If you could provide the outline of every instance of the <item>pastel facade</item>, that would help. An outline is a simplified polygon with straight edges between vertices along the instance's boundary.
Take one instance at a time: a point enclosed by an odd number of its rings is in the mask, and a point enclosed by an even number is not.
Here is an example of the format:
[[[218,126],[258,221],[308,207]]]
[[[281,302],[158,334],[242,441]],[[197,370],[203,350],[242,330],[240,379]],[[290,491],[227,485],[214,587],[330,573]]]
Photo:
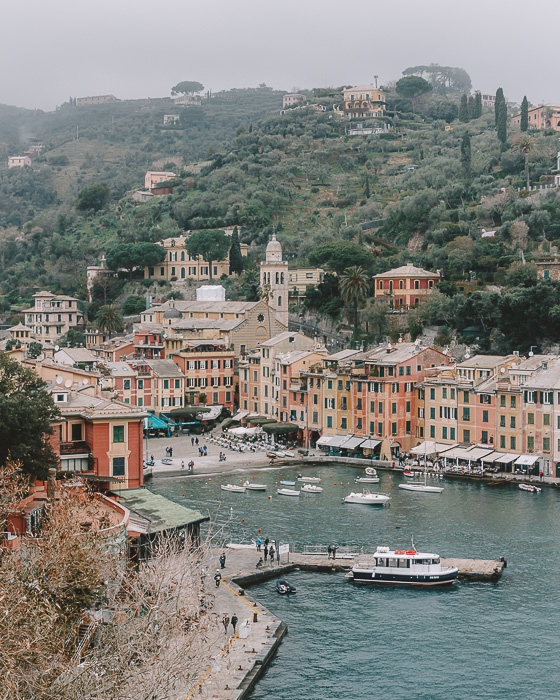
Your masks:
[[[159,183],[166,182],[175,178],[176,174],[170,171],[147,171],[145,175],[145,179],[144,186],[146,190],[151,190],[156,187]]]
[[[115,96],[110,94],[110,95],[87,96],[87,97],[76,98],[76,106],[88,106],[104,104],[108,104],[113,102],[120,101]]]
[[[218,279],[224,275],[229,277],[229,256],[220,261],[212,261],[212,270],[210,271],[209,263],[200,256],[195,257],[188,254],[186,244],[188,239],[185,235],[166,239],[161,243],[166,251],[165,259],[157,265],[145,268],[144,275],[145,279],[167,280],[201,280]],[[249,247],[247,244],[240,244],[242,257],[247,257]],[[231,235],[232,229],[227,229],[225,233]]]
[[[28,326],[36,339],[46,341],[54,341],[70,329],[84,324],[84,318],[78,307],[78,299],[69,296],[52,294],[46,290],[33,295],[34,301],[34,306],[23,310],[24,325]]]
[[[378,89],[373,85],[363,85],[348,88],[343,91],[343,110],[346,117],[351,118],[364,118],[379,117],[383,116],[386,108],[386,96],[384,91]]]
[[[323,281],[325,272],[322,268],[304,267],[306,268],[293,268],[288,270],[288,288],[289,298],[291,302],[297,303],[304,300],[308,287],[312,286],[316,287]]]
[[[556,131],[560,131],[560,105],[552,104],[541,104],[537,106],[529,107],[528,112],[528,119],[529,129],[551,129]],[[511,120],[514,125],[520,126],[521,122],[521,112],[512,116]]]
[[[26,155],[21,156],[8,156],[8,169],[17,168],[31,167],[32,163],[31,158]]]
[[[301,94],[295,93],[288,93],[283,96],[283,106],[282,104],[283,109],[287,109],[296,105],[301,104],[306,100],[305,96]]]

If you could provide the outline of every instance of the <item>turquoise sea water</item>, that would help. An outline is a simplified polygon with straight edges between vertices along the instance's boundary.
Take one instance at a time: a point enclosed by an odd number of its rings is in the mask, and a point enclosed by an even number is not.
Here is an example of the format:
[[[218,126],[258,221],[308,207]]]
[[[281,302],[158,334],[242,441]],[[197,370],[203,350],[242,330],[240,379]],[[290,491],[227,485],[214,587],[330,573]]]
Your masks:
[[[224,530],[223,541],[255,537],[259,529],[271,538],[288,542],[299,551],[304,544],[338,544],[373,551],[378,544],[407,549],[412,532],[418,549],[449,556],[491,559],[504,555],[509,564],[500,583],[458,583],[448,590],[354,586],[341,575],[294,573],[288,579],[299,588],[295,597],[277,596],[272,581],[252,588],[251,593],[288,624],[289,631],[274,660],[252,694],[252,700],[409,699],[560,699],[560,671],[557,659],[560,642],[560,492],[545,488],[541,494],[525,493],[514,487],[489,487],[481,484],[446,480],[437,483],[446,487],[441,495],[406,492],[397,488],[403,477],[381,471],[381,482],[370,489],[391,494],[390,506],[378,507],[344,504],[341,498],[354,489],[355,470],[340,465],[305,471],[322,477],[323,494],[292,498],[276,496],[274,482],[280,480],[279,471],[247,473],[243,477],[268,484],[268,493],[233,494],[220,491],[220,484],[232,478],[156,480],[151,488],[181,503],[207,511]],[[283,470],[283,478],[295,478],[296,470]]]

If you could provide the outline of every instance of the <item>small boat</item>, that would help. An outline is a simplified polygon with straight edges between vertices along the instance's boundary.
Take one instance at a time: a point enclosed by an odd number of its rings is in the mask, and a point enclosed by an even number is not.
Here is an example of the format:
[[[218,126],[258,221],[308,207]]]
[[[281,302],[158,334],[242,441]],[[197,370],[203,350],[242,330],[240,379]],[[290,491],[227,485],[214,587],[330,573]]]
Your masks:
[[[282,595],[292,594],[296,593],[297,588],[290,584],[285,580],[279,580],[276,584],[276,592]]]
[[[534,492],[539,493],[543,490],[542,489],[531,484],[528,484],[522,483],[518,485],[518,489],[523,490],[529,492]]]
[[[458,576],[458,568],[442,566],[439,554],[418,552],[414,547],[409,550],[392,550],[385,546],[379,546],[370,561],[356,563],[346,577],[354,582],[361,584],[380,584],[426,586],[438,586],[449,585],[456,581]]]
[[[169,458],[164,458],[161,460],[162,464],[164,464],[168,465],[173,463],[173,459]]]
[[[285,451],[285,456],[288,457],[294,457],[295,455],[295,453],[291,451]]]
[[[301,490],[302,492],[311,493],[321,493],[323,492],[323,488],[314,484],[311,484],[307,483],[302,486]]]
[[[375,477],[377,476],[377,472],[375,468],[371,467],[367,467],[366,466],[365,471],[366,476],[371,477]]]
[[[277,454],[275,452],[267,451],[266,454],[267,457],[271,459],[275,459],[277,458]]]
[[[355,483],[379,483],[380,479],[378,476],[360,476],[355,479]]]
[[[244,486],[237,485],[231,484],[227,484],[225,485],[221,485],[221,490],[239,493],[245,493],[246,489]]]
[[[266,491],[266,487],[267,488],[265,484],[253,483],[252,483],[248,481],[244,481],[243,485],[247,490],[262,491]]]
[[[295,486],[296,482],[294,481],[286,480],[282,480],[279,482],[281,485],[288,486]]]
[[[404,470],[403,473],[404,476],[408,478],[414,478],[415,474],[415,472],[411,470]]]
[[[300,494],[300,490],[291,489],[287,488],[277,489],[277,494],[287,496],[299,496]]]
[[[298,475],[298,481],[304,483],[319,483],[321,482],[321,478],[317,477],[305,477],[301,475]]]
[[[348,503],[372,505],[382,505],[386,503],[390,500],[390,496],[386,495],[387,494],[372,493],[367,489],[364,488],[361,493],[357,493],[353,492],[344,498],[344,502]]]
[[[443,487],[439,487],[431,486],[426,484],[418,483],[402,483],[404,484],[399,484],[399,488],[405,490],[416,492],[435,493],[440,493],[444,490]]]

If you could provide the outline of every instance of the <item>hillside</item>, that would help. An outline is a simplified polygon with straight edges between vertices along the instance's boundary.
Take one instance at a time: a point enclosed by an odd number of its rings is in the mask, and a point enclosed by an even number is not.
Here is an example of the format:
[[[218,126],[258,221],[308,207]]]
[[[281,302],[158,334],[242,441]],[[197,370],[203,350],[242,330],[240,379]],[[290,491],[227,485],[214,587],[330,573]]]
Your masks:
[[[443,273],[446,306],[411,315],[412,331],[428,321],[442,324],[442,336],[473,324],[480,332],[480,344],[495,348],[518,342],[524,333],[509,331],[495,315],[506,294],[486,285],[499,285],[504,289],[538,289],[532,259],[550,253],[560,242],[560,200],[556,188],[528,193],[523,189],[527,156],[531,184],[551,183],[557,145],[556,132],[534,131],[524,143],[510,126],[506,146],[498,140],[491,111],[465,123],[453,118],[453,99],[425,98],[414,111],[390,94],[384,133],[364,136],[346,136],[347,122],[331,112],[337,94],[319,97],[327,112],[304,109],[280,115],[281,94],[265,89],[231,91],[183,111],[178,127],[162,128],[163,114],[178,112],[166,100],[125,102],[86,108],[64,106],[52,115],[0,109],[0,133],[6,144],[17,133],[42,140],[47,148],[29,171],[0,170],[0,286],[13,302],[37,286],[83,295],[84,267],[117,242],[156,241],[184,230],[238,225],[242,240],[252,244],[252,255],[259,256],[273,227],[278,233],[289,260],[299,264],[317,264],[342,274],[346,266],[361,264],[370,274],[411,262]],[[167,167],[182,175],[174,194],[135,206],[124,193],[141,185],[146,168]],[[80,214],[72,207],[79,190],[95,182],[108,182],[113,200],[103,211]],[[472,306],[473,292],[494,310],[489,319]],[[204,159],[211,163],[198,173],[187,172],[186,166]],[[544,341],[556,341],[555,331],[536,334]],[[455,293],[459,288],[472,294],[458,303]],[[554,285],[552,307],[560,309]],[[482,229],[495,231],[494,236],[482,237]],[[333,315],[340,314],[340,303],[333,305]]]

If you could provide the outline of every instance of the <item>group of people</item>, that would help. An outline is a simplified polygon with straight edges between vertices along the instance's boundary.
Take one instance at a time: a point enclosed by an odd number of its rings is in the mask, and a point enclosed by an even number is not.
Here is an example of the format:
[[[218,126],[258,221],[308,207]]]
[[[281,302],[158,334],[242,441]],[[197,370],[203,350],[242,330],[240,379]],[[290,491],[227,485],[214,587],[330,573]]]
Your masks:
[[[219,462],[227,461],[226,460],[226,454],[221,451],[220,450],[219,457]]]
[[[165,448],[166,456],[171,458],[173,455],[173,447],[169,447],[169,446]]]
[[[238,623],[238,617],[234,614],[230,617],[226,614],[225,614],[222,621],[226,635],[227,635],[230,622],[233,628],[233,634],[237,633],[236,632],[236,627]]]
[[[336,552],[339,546],[335,545],[329,545],[327,549],[328,556],[328,560],[332,558],[334,561],[336,558]]]
[[[259,560],[258,566],[261,566],[263,561],[266,564],[268,560],[272,566],[274,563],[275,554],[278,562],[280,561],[280,554],[275,550],[274,546],[267,536],[263,541],[259,535],[256,540],[257,551],[263,553],[264,561],[263,559]]]
[[[201,457],[207,456],[208,452],[207,451],[207,446],[205,445],[198,448],[200,458]]]
[[[188,463],[188,471],[191,473],[193,473],[194,469],[194,461],[192,460],[191,459]],[[184,461],[181,461],[181,468],[182,470],[185,468],[185,464]]]

